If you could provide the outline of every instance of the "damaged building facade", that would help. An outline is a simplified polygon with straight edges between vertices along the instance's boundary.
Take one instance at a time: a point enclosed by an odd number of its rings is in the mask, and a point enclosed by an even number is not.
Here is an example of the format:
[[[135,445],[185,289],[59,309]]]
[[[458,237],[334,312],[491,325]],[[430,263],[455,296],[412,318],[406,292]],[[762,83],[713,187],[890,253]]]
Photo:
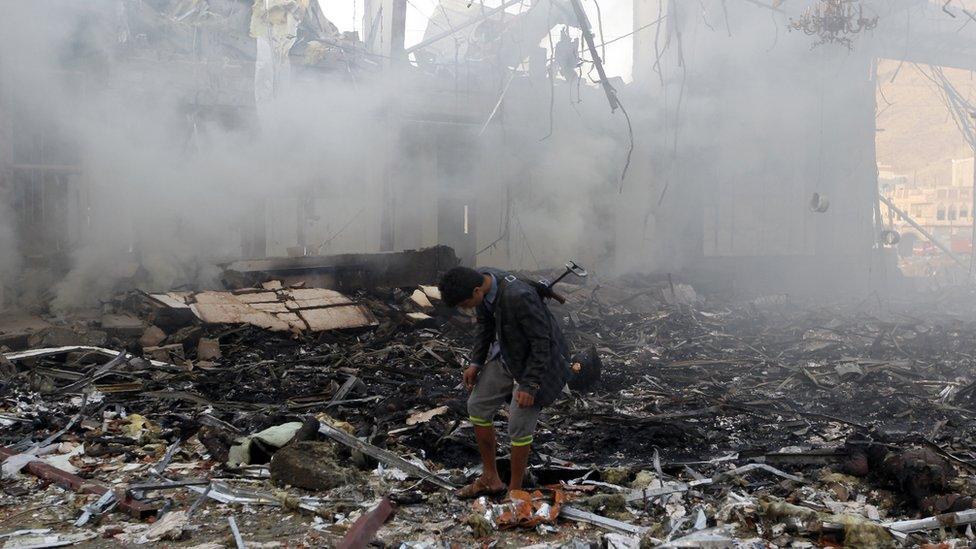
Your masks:
[[[188,154],[198,164],[221,164],[237,145],[213,141],[258,136],[260,151],[282,162],[264,172],[213,168],[186,187],[159,181],[136,183],[129,199],[107,191],[107,179],[129,184],[147,175],[106,165],[111,155],[80,140],[106,137],[77,135],[53,114],[9,89],[4,97],[3,189],[16,223],[9,229],[23,263],[71,270],[75,250],[111,241],[102,259],[160,272],[153,277],[194,279],[201,267],[151,265],[157,224],[189,234],[204,232],[209,242],[190,253],[194,262],[419,249],[441,244],[453,247],[463,262],[537,269],[573,255],[612,271],[707,272],[715,283],[794,291],[814,281],[865,288],[885,281],[896,267],[881,241],[874,154],[874,64],[879,57],[972,69],[968,27],[955,34],[936,3],[916,1],[869,5],[879,27],[862,32],[853,48],[811,47],[816,39],[778,25],[802,14],[801,6],[762,6],[704,2],[701,10],[645,0],[634,4],[634,81],[606,80],[625,109],[611,109],[601,88],[581,84],[579,23],[570,1],[472,11],[465,2],[445,2],[430,21],[422,43],[403,47],[403,3],[369,2],[362,34],[338,32],[315,2],[283,1],[261,6],[227,0],[220,2],[123,2],[117,5],[65,6],[71,17],[51,17],[54,36],[72,38],[58,44],[59,72],[26,67],[13,58],[5,63],[6,80],[49,84],[77,91],[61,108],[94,96],[104,105],[166,105],[153,114],[178,115],[167,132],[145,139],[145,148],[169,148],[152,161]],[[213,208],[228,210],[217,228],[195,222]],[[552,29],[574,29],[554,43],[551,61],[542,43]],[[239,191],[231,209],[209,187]],[[314,126],[284,138],[271,137],[278,128]],[[814,195],[830,204],[825,212],[809,205]]]

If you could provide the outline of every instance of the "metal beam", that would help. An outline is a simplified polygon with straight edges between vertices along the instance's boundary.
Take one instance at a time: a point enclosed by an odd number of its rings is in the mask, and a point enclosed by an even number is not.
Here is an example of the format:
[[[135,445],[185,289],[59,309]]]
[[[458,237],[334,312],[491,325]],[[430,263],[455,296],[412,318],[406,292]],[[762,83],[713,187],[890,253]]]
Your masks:
[[[968,270],[969,266],[967,265],[947,247],[939,241],[935,236],[930,233],[913,219],[905,212],[896,206],[886,197],[879,195],[879,199],[892,211],[918,231],[928,240],[946,254],[964,269]]]
[[[608,81],[603,64],[595,45],[594,38],[589,21],[582,6],[580,0],[571,0],[571,2],[577,17],[583,37],[586,43],[597,71],[600,79],[600,83],[604,90],[611,108],[613,113],[620,105],[616,95],[616,91]]]

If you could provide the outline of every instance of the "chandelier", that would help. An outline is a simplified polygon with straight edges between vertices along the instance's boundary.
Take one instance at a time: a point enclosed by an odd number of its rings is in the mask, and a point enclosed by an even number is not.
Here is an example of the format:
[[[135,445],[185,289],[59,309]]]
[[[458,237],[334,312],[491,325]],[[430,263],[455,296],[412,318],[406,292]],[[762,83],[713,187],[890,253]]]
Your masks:
[[[819,0],[814,4],[808,7],[799,19],[790,19],[790,30],[799,30],[810,36],[817,36],[818,40],[812,47],[828,43],[836,43],[846,45],[849,49],[853,49],[853,37],[862,31],[876,28],[878,21],[878,17],[865,17],[860,0]]]

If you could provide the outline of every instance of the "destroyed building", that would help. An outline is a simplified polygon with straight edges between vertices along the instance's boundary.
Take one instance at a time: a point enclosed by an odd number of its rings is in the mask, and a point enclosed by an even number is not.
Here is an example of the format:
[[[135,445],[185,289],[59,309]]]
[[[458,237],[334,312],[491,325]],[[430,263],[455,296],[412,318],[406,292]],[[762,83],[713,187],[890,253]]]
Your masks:
[[[8,8],[0,26],[0,541],[10,546],[157,544],[176,546],[454,547],[458,546],[637,547],[967,546],[973,543],[976,392],[971,244],[962,244],[976,210],[968,172],[954,175],[953,214],[901,206],[906,181],[878,183],[879,91],[905,66],[917,67],[976,157],[976,99],[943,71],[976,71],[976,3],[966,0],[619,0],[602,8],[595,0],[441,0],[354,1],[355,29],[330,18],[330,2],[311,0],[100,0],[31,2]],[[568,338],[578,370],[540,425],[529,467],[533,490],[465,503],[451,494],[477,475],[478,454],[460,375],[469,360],[473,319],[445,305],[436,282],[455,265],[507,268],[527,280],[555,279],[568,259],[578,261],[549,305]],[[603,19],[632,13],[628,32],[605,36]],[[607,48],[628,43],[634,59],[625,76]],[[897,63],[893,76],[879,76],[882,59]],[[507,475],[514,459],[503,454],[498,467]]]

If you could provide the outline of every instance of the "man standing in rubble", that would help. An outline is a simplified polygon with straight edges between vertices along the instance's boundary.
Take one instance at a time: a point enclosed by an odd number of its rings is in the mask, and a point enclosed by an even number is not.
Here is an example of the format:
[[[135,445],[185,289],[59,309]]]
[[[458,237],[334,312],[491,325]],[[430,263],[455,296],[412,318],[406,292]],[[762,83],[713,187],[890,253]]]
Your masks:
[[[557,398],[570,377],[567,346],[557,322],[543,301],[536,287],[506,272],[488,268],[477,270],[457,266],[446,273],[439,284],[442,299],[449,306],[476,310],[477,320],[471,363],[463,373],[464,382],[470,393],[467,406],[483,465],[483,473],[478,479],[458,492],[458,496],[467,498],[505,493],[506,487],[498,474],[496,462],[496,440],[493,419],[498,409],[511,399],[509,409],[508,432],[511,443],[511,475],[507,490],[521,490],[535,429],[542,409]]]

